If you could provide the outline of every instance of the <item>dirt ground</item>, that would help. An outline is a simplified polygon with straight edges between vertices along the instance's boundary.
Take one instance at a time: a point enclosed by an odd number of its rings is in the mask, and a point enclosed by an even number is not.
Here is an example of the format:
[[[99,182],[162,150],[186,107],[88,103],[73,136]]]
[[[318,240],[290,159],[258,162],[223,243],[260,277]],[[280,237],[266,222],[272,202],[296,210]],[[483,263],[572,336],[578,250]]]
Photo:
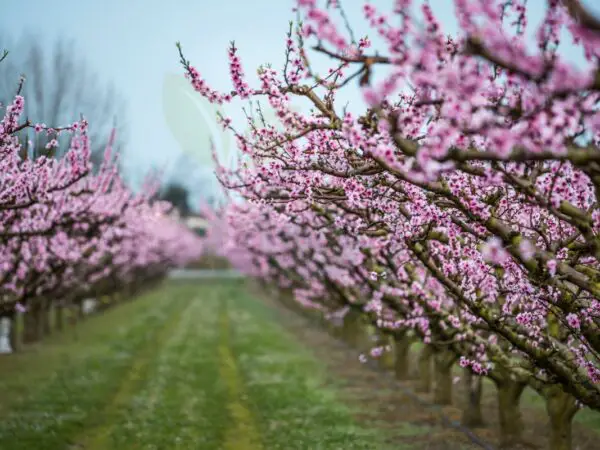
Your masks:
[[[493,386],[485,385],[482,407],[486,428],[456,430],[448,422],[459,425],[461,415],[460,404],[465,395],[461,382],[453,386],[454,406],[442,407],[433,405],[428,394],[415,394],[413,381],[397,381],[391,372],[386,371],[377,364],[362,364],[358,358],[358,351],[349,347],[312,320],[286,308],[277,301],[265,299],[267,303],[275,308],[283,325],[301,341],[305,343],[327,367],[329,375],[328,383],[334,384],[355,413],[355,419],[382,430],[388,443],[393,448],[419,450],[445,450],[498,448],[499,441],[497,405]],[[522,405],[522,413],[526,429],[523,445],[514,449],[547,449],[548,424],[543,406],[530,404],[525,400]],[[575,423],[573,433],[573,448],[579,450],[594,450],[600,448],[600,433]]]

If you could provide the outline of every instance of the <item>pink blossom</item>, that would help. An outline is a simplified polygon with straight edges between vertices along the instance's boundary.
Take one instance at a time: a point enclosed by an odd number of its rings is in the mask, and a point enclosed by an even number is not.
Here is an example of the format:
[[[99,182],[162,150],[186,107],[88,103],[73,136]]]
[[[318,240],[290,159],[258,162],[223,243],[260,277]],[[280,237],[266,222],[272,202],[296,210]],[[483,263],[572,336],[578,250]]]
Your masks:
[[[575,314],[571,313],[566,316],[567,324],[568,322],[569,326],[577,330],[581,329],[580,328],[580,322],[578,316]]]
[[[532,259],[535,255],[535,248],[529,240],[525,239],[520,242],[519,247],[519,251],[524,260],[528,260]]]
[[[497,237],[492,237],[483,245],[482,252],[483,259],[493,264],[501,264],[505,262],[508,258],[508,254],[504,248],[501,239]]]
[[[557,261],[554,259],[550,259],[552,260],[547,261],[546,265],[549,273],[551,276],[555,276],[557,267]]]

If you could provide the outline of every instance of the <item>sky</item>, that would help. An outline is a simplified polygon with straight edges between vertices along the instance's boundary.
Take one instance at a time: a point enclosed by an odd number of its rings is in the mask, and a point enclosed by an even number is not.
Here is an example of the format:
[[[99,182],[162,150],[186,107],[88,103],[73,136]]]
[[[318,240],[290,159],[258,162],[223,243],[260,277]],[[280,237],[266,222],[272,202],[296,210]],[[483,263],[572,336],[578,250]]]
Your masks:
[[[277,68],[282,67],[285,34],[289,20],[295,19],[293,0],[94,0],[1,0],[0,29],[13,38],[32,31],[39,33],[48,49],[60,37],[75,38],[78,49],[101,79],[113,83],[128,104],[128,136],[124,165],[130,179],[137,184],[150,168],[164,169],[168,175],[200,190],[206,189],[206,177],[210,173],[208,136],[215,125],[209,124],[211,114],[204,103],[191,99],[190,91],[185,92],[173,77],[183,75],[175,43],[180,40],[186,56],[213,88],[230,91],[227,51],[230,41],[235,40],[243,66],[250,79],[259,65],[270,62]],[[451,0],[430,0],[433,9],[449,34],[457,30]],[[358,37],[369,31],[361,13],[362,0],[347,0],[342,3]],[[355,89],[348,91],[346,100],[359,107],[363,105],[361,94]],[[199,170],[177,170],[177,162],[181,154],[188,155],[187,166],[199,167]],[[382,11],[391,11],[392,0],[373,0],[372,4]],[[546,0],[530,0],[534,16],[540,16]],[[243,117],[238,103],[225,112],[236,121]],[[210,129],[199,142],[189,146],[190,141],[197,138],[199,129]],[[600,3],[595,0],[583,1],[600,13]]]

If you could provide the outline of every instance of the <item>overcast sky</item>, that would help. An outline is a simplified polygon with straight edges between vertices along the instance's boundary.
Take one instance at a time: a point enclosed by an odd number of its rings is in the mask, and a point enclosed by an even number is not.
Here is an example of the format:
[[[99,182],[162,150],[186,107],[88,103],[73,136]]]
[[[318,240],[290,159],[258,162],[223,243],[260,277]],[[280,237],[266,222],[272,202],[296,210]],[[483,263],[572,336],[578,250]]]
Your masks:
[[[24,32],[38,32],[50,46],[60,36],[75,38],[80,51],[104,80],[112,81],[129,104],[129,138],[125,163],[132,176],[138,176],[151,167],[167,167],[175,161],[181,152],[180,142],[174,136],[165,119],[163,104],[163,86],[166,75],[182,73],[174,42],[181,41],[186,55],[211,85],[218,89],[231,89],[228,74],[227,48],[231,39],[236,41],[246,73],[253,74],[259,64],[270,62],[279,69],[283,62],[283,43],[289,20],[294,19],[293,0],[86,0],[2,0],[0,15],[1,30],[16,39]],[[361,11],[362,0],[346,0],[343,4],[359,36],[367,30]],[[450,34],[455,30],[451,0],[429,0]],[[393,1],[378,0],[370,2],[383,11],[389,11]],[[348,92],[348,99],[356,105],[363,104],[357,92]],[[536,15],[542,11],[543,0],[530,0],[529,4],[536,4]],[[198,143],[198,152],[208,152],[208,143]],[[600,2],[594,0],[584,2],[600,10]],[[201,121],[194,117],[174,117],[186,121]],[[240,117],[239,113],[227,111],[230,116]],[[198,155],[192,157],[199,161]]]

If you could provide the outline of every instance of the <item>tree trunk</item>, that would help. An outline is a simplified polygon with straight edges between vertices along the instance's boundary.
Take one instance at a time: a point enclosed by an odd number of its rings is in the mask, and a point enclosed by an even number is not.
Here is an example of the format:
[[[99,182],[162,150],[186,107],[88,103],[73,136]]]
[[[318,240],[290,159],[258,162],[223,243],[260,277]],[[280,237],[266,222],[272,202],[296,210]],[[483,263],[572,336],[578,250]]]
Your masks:
[[[358,312],[350,310],[344,317],[343,327],[342,334],[344,340],[350,345],[356,348],[360,347],[361,343],[363,342],[365,331],[361,318],[361,316]]]
[[[75,326],[77,323],[78,319],[78,315],[79,309],[77,303],[73,302],[69,305],[67,312],[68,311],[69,316],[68,321],[68,322],[70,326]]]
[[[63,305],[59,305],[55,307],[55,316],[56,322],[55,326],[58,331],[62,331],[64,327],[64,307]]]
[[[30,308],[23,316],[23,330],[22,343],[26,344],[34,341],[34,335],[33,331],[35,327],[34,324],[35,320],[32,308]]]
[[[483,414],[482,413],[481,406],[483,383],[482,377],[473,375],[470,369],[466,368],[464,370],[464,381],[466,394],[462,414],[462,424],[468,427],[480,427],[484,426]]]
[[[392,344],[392,340],[390,336],[376,329],[375,331],[378,337],[377,341],[377,345],[385,348],[388,347],[392,347],[390,351],[385,350],[380,357],[379,360],[381,367],[385,369],[393,369],[395,366],[395,357],[393,352],[394,348]]]
[[[52,310],[50,301],[45,300],[44,304],[41,309],[41,318],[42,336],[46,336],[51,334],[52,329],[51,324],[51,316]]]
[[[419,356],[418,363],[418,383],[416,388],[417,392],[428,393],[431,389],[431,381],[432,376],[431,371],[432,360],[433,350],[430,345],[425,345],[421,351]]]
[[[96,309],[99,312],[103,312],[109,309],[110,305],[108,301],[107,303],[107,296],[97,296],[96,299],[97,304]]]
[[[14,313],[11,317],[11,326],[9,338],[10,342],[13,352],[19,351],[20,347],[20,341],[17,324],[17,320],[19,320],[19,316]]]
[[[337,338],[341,338],[341,331],[343,323],[343,319],[336,316],[328,318],[323,314],[321,314],[322,320],[326,329],[332,336]]]
[[[410,378],[409,373],[409,365],[410,347],[411,343],[410,338],[407,337],[405,332],[402,332],[394,336],[394,352],[395,356],[394,361],[394,368],[396,379],[401,380],[406,380]]]
[[[33,309],[24,316],[23,329],[23,343],[28,344],[35,342],[38,340],[37,334],[38,324],[37,318],[34,310]]]
[[[434,356],[435,377],[434,394],[433,401],[440,405],[448,405],[452,404],[452,389],[453,385],[452,380],[452,367],[457,358],[454,353],[448,350],[443,350],[438,352]]]
[[[522,441],[522,436],[524,428],[519,404],[521,396],[527,384],[507,378],[500,382],[496,381],[498,401],[500,429],[500,437],[501,447],[506,448],[511,448]]]
[[[545,390],[544,395],[546,402],[546,408],[550,421],[550,433],[549,450],[571,450],[572,446],[572,421],[578,409],[575,398],[563,391],[561,387],[557,386],[551,386]]]
[[[42,317],[43,311],[41,306],[38,302],[34,302],[30,309],[24,316],[24,324],[23,343],[33,343],[38,341],[41,339],[42,331]]]

